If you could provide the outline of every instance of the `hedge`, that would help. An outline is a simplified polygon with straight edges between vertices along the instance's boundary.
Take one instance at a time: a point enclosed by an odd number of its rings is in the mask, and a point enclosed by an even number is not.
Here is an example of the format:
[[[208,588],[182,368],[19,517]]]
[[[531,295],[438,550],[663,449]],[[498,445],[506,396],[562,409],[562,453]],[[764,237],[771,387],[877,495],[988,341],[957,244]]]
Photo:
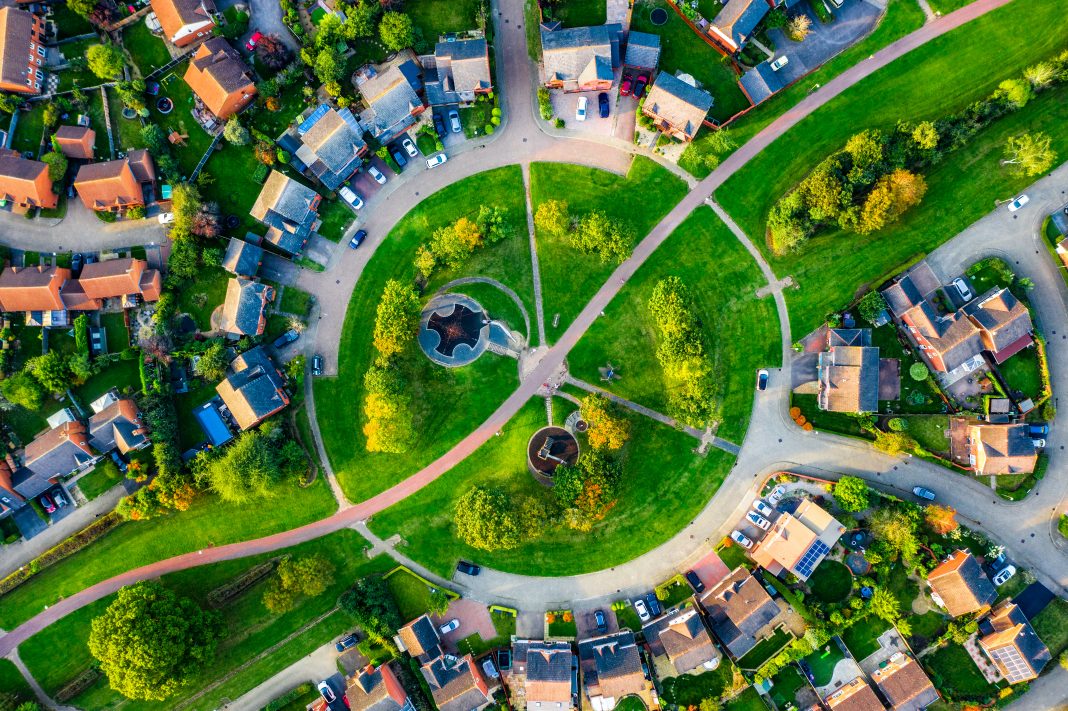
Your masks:
[[[111,531],[125,521],[120,515],[114,512],[110,512],[95,521],[88,526],[31,561],[29,564],[12,573],[0,581],[0,595],[8,593],[44,569],[72,555]]]

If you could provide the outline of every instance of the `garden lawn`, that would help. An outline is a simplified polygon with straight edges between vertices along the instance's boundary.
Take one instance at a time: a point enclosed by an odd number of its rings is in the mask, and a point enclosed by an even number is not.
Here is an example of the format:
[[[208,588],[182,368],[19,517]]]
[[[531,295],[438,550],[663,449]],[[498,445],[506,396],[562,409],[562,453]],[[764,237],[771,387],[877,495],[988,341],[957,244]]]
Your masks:
[[[355,215],[350,207],[340,199],[334,200],[325,200],[320,204],[319,213],[322,223],[318,231],[321,236],[334,242],[340,242],[347,228],[355,219]]]
[[[998,367],[1007,384],[1011,389],[1024,394],[1028,398],[1037,398],[1042,390],[1042,384],[1041,369],[1036,348],[1030,347],[1014,355]]]
[[[430,611],[431,603],[431,589],[426,583],[404,569],[397,569],[386,578],[387,585],[398,607],[402,620],[412,620]]]
[[[912,629],[912,636],[909,641],[913,649],[918,652],[943,633],[947,623],[948,619],[935,609],[918,616],[914,615],[908,618]]]
[[[415,28],[421,30],[424,40],[432,48],[439,36],[446,33],[463,32],[477,27],[476,16],[479,4],[478,0],[409,0],[404,7],[404,12],[411,17]]]
[[[622,601],[624,606],[620,610],[612,610],[616,616],[618,627],[621,629],[629,629],[636,633],[640,632],[643,624],[631,605],[629,601]]]
[[[113,388],[117,389],[120,393],[127,394],[140,390],[140,374],[138,360],[121,360],[108,364],[106,368],[92,377],[82,385],[75,387],[74,392],[82,405],[87,406]]]
[[[873,615],[868,615],[867,617],[856,622],[842,633],[841,637],[852,655],[858,662],[879,650],[878,637],[889,629],[891,624]]]
[[[1032,622],[1034,630],[1039,637],[1046,644],[1055,660],[1068,648],[1068,601],[1058,597],[1053,600],[1042,612],[1035,616]]]
[[[953,152],[927,173],[928,191],[923,204],[886,229],[863,237],[844,233],[827,233],[806,242],[795,254],[772,256],[764,244],[766,216],[772,205],[827,155],[843,146],[848,137],[867,128],[891,129],[898,120],[936,119],[990,94],[1000,81],[1017,76],[1026,67],[1062,49],[1068,39],[1068,29],[1060,22],[1061,8],[1057,0],[1038,0],[1028,3],[1028,23],[1014,22],[1022,5],[1019,1],[998,9],[918,48],[851,88],[808,117],[748,163],[716,192],[720,202],[769,257],[777,274],[791,275],[800,288],[787,293],[794,333],[803,334],[818,325],[828,312],[848,305],[861,286],[891,276],[896,267],[919,253],[929,251],[990,210],[994,201],[1030,183],[1034,179],[1014,177],[998,166],[1006,138],[1024,130],[1048,132],[1053,138],[1053,147],[1063,156],[1068,150],[1068,135],[1057,129],[1068,116],[1068,87],[1045,92],[1020,111],[995,123],[962,149]],[[995,73],[984,60],[989,46],[1003,47]]]
[[[766,711],[768,707],[760,694],[755,687],[748,687],[740,694],[728,702],[724,708],[728,711]]]
[[[853,577],[848,567],[837,561],[824,558],[807,582],[808,586],[817,600],[827,603],[839,602],[847,598],[852,588]]]
[[[787,630],[781,627],[776,629],[773,635],[761,641],[736,662],[740,668],[746,670],[757,670],[768,660],[774,656],[787,644],[793,639],[793,635]]]
[[[838,662],[846,657],[832,638],[822,649],[817,649],[805,658],[806,663],[810,666],[814,677],[813,684],[817,687],[828,684],[831,680],[834,669]]]
[[[620,701],[615,707],[616,711],[645,711],[645,703],[638,697],[632,696],[622,698]]]
[[[193,410],[216,396],[216,383],[193,379],[190,383],[190,391],[175,396],[175,404],[179,428],[180,444],[183,451],[196,446],[207,440],[198,420],[193,416]]]
[[[686,183],[650,159],[635,157],[626,176],[567,163],[533,163],[530,167],[530,193],[534,212],[544,202],[551,199],[567,201],[571,215],[578,217],[595,210],[603,211],[608,217],[619,220],[631,231],[632,244],[638,244],[687,192]],[[543,294],[545,317],[550,340],[563,333],[618,265],[602,263],[597,255],[587,255],[572,247],[566,236],[551,236],[538,231],[537,245],[541,278],[545,287]],[[559,323],[553,328],[552,323],[556,314],[560,315]]]
[[[60,39],[87,34],[93,32],[93,27],[87,20],[70,9],[66,3],[57,3],[53,8],[52,20],[56,25],[58,38]]]
[[[279,306],[281,312],[294,314],[303,317],[307,316],[311,306],[311,294],[292,286],[286,286],[283,291]]]
[[[949,441],[946,435],[949,428],[949,419],[947,415],[909,416],[907,434],[915,439],[924,449],[935,454],[948,455],[949,447]]]
[[[44,109],[44,102],[35,103],[30,111],[19,111],[18,120],[11,141],[11,148],[22,154],[29,152],[36,157],[39,152],[44,129],[43,117]]]
[[[667,703],[681,707],[699,706],[702,700],[717,698],[730,688],[734,679],[735,667],[725,656],[717,669],[694,675],[683,675],[663,680],[663,688],[662,697]]]
[[[416,439],[406,454],[367,453],[362,434],[363,377],[377,354],[368,335],[386,282],[392,278],[411,284],[415,274],[413,261],[417,248],[438,229],[465,215],[476,217],[478,205],[495,205],[504,211],[513,236],[476,251],[460,269],[436,271],[424,292],[424,301],[446,282],[459,276],[480,275],[498,279],[516,291],[533,314],[533,282],[526,225],[522,175],[517,165],[473,175],[428,197],[399,222],[375,252],[355,288],[346,315],[339,349],[338,378],[316,378],[314,385],[317,401],[333,404],[333,417],[320,419],[319,426],[324,445],[338,480],[350,500],[360,501],[381,492],[430,463],[486,419],[518,384],[516,361],[487,353],[467,367],[447,368],[435,365],[420,351],[413,332],[408,350],[399,358],[415,410]]]
[[[709,207],[702,206],[684,221],[632,277],[568,356],[570,374],[661,412],[669,411],[670,388],[676,385],[667,379],[655,353],[661,337],[647,304],[657,283],[668,276],[679,276],[692,295],[704,329],[705,343],[719,378],[717,397],[720,407],[719,437],[739,443],[743,441],[752,407],[756,369],[778,366],[782,357],[777,316],[772,298],[757,299],[754,292],[765,282],[753,258]],[[601,383],[599,368],[610,362],[622,378],[610,383]]]
[[[12,697],[10,706],[5,705],[4,708],[15,709],[20,703],[37,701],[33,692],[12,661],[5,659],[0,659],[0,700],[4,700],[6,696]]]
[[[937,689],[958,699],[977,697],[981,698],[997,689],[987,682],[967,652],[962,646],[951,644],[923,657],[923,664]]]
[[[113,132],[112,133],[116,152],[128,152],[129,150],[145,148],[146,144],[141,135],[141,124],[137,118],[127,119],[122,116],[123,104],[117,93],[114,89],[106,89]]]
[[[156,69],[165,65],[172,60],[163,40],[150,32],[144,21],[138,21],[123,30],[122,39],[123,45],[140,71],[142,77],[146,76]]]
[[[225,503],[209,493],[200,496],[187,511],[174,513],[146,521],[125,523],[81,551],[46,569],[0,599],[0,628],[11,629],[60,599],[117,574],[143,565],[202,548],[258,538],[318,520],[335,512],[336,504],[326,483],[320,479],[307,488],[299,488],[293,480],[276,484],[277,496],[267,501],[258,501],[242,505]],[[264,516],[265,507],[269,507],[270,515]]]
[[[80,87],[97,86],[105,80],[99,78],[87,68],[81,69],[66,69],[57,73],[59,78],[57,90],[61,92]],[[91,46],[101,44],[99,38],[93,37],[63,44],[58,48],[67,60],[84,57]]]
[[[207,267],[201,269],[191,288],[183,289],[178,296],[178,309],[180,313],[187,313],[192,317],[198,329],[205,332],[212,330],[210,320],[212,312],[224,302],[228,283],[231,275],[219,267]]]
[[[115,464],[109,459],[105,459],[97,464],[91,472],[78,479],[77,484],[78,488],[87,499],[91,501],[107,491],[117,484],[123,481],[124,477]]]
[[[550,638],[577,638],[577,626],[574,619],[569,620],[565,620],[563,614],[554,614],[553,620],[547,623],[547,629],[546,636]]]
[[[975,1],[973,0],[930,0],[931,7],[936,11],[944,15],[963,7]]]
[[[229,233],[242,239],[249,230],[261,236],[267,228],[250,216],[250,211],[260,192],[262,184],[255,179],[255,172],[259,164],[250,146],[238,147],[223,141],[205,164],[202,175],[207,172],[215,181],[201,190],[204,199],[218,202],[227,214],[233,214],[239,218],[240,224]]]
[[[605,0],[564,0],[552,6],[552,18],[560,21],[565,28],[604,25],[607,20],[606,4]]]
[[[791,393],[790,397],[791,406],[799,408],[807,423],[811,423],[814,428],[831,432],[865,438],[870,438],[860,426],[856,417],[847,413],[821,410],[817,405],[817,395]]]
[[[104,329],[108,353],[120,353],[130,346],[129,331],[126,327],[122,312],[113,312],[100,314],[100,324]]]
[[[907,352],[900,339],[900,333],[895,325],[889,324],[872,330],[872,345],[879,348],[881,358],[891,358],[899,360],[900,388],[899,399],[895,401],[880,401],[881,412],[913,414],[941,414],[944,405],[935,388],[933,379],[929,375],[927,379],[920,381],[913,380],[909,373],[911,365],[920,362],[916,350],[910,347]]]
[[[146,709],[168,709],[182,705],[184,699],[229,674],[246,662],[256,662],[232,679],[194,702],[191,709],[210,709],[220,707],[226,698],[234,699],[343,632],[350,630],[353,623],[345,613],[338,611],[262,660],[255,660],[258,655],[333,608],[339,595],[357,578],[372,573],[385,571],[393,563],[383,556],[369,561],[358,552],[366,545],[356,532],[344,530],[284,551],[295,556],[320,554],[333,564],[335,573],[325,592],[313,598],[304,598],[295,609],[280,615],[268,612],[262,603],[262,595],[271,577],[262,580],[220,608],[224,630],[214,661],[198,674],[187,690],[164,702],[130,702],[111,690],[104,678],[71,701],[80,708],[106,708],[124,701],[123,708]],[[20,655],[49,694],[53,694],[93,662],[86,645],[91,619],[101,612],[113,598],[109,597],[63,618],[22,644],[19,649]],[[211,591],[225,584],[253,566],[279,554],[272,553],[185,571],[162,578],[163,584],[203,605]],[[54,655],[57,648],[65,650],[59,659]]]
[[[549,525],[536,537],[511,550],[479,551],[457,539],[453,524],[456,500],[476,484],[498,487],[511,496],[529,496],[549,503],[552,492],[538,484],[527,471],[525,451],[530,436],[546,423],[544,403],[535,397],[502,429],[502,436],[491,438],[475,453],[425,488],[373,517],[370,524],[375,534],[386,538],[399,533],[406,543],[404,553],[446,578],[460,557],[505,571],[530,575],[573,575],[604,569],[631,559],[663,543],[687,525],[717,489],[733,464],[733,457],[713,448],[704,458],[693,454],[694,440],[687,435],[648,420],[633,420],[631,439],[621,451],[624,469],[617,487],[617,501],[612,510],[587,533]]]
[[[634,5],[631,20],[631,29],[661,36],[660,71],[674,74],[681,71],[691,75],[715,98],[709,114],[722,122],[751,105],[738,84],[739,76],[733,68],[731,62],[698,36],[665,0],[641,0]],[[668,21],[662,26],[654,25],[649,18],[651,13],[656,7],[667,11]]]
[[[457,641],[457,646],[462,653],[478,656],[492,649],[509,645],[512,637],[516,632],[516,616],[498,611],[489,610],[496,633],[494,638],[487,640],[483,639],[479,633],[472,634]]]
[[[919,593],[919,586],[917,582],[909,578],[906,571],[902,569],[899,564],[895,564],[885,579],[878,580],[879,584],[885,586],[897,598],[900,609],[906,613],[911,609],[911,605]]]
[[[791,664],[773,676],[771,680],[773,684],[770,694],[771,698],[777,707],[782,708],[788,703],[793,703],[798,691],[807,685],[807,680],[796,665]]]
[[[744,549],[726,538],[724,544],[720,547],[716,549],[717,555],[730,570],[734,570],[740,567],[752,568],[752,562],[747,556]]]
[[[190,175],[211,144],[213,138],[196,121],[190,113],[194,103],[194,95],[192,90],[183,78],[188,67],[188,63],[184,62],[169,70],[159,79],[161,87],[159,97],[148,97],[147,102],[150,109],[149,120],[159,125],[167,133],[175,131],[187,137],[183,145],[172,145],[172,149],[183,175]],[[174,102],[174,109],[166,116],[156,109],[156,99],[166,96]],[[118,120],[123,121],[120,115]]]

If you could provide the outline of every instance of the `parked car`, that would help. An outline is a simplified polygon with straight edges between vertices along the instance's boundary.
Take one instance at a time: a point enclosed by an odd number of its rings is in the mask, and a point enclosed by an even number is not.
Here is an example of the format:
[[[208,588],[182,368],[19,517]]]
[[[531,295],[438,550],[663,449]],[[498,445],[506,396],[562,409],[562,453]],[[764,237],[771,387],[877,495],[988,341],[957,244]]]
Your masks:
[[[602,92],[598,96],[599,114],[601,118],[608,118],[610,111],[610,105],[608,93]]]
[[[359,210],[363,208],[364,202],[361,197],[347,186],[343,186],[339,188],[338,193],[342,199],[351,205],[354,209]]]
[[[85,265],[96,263],[98,260],[98,255],[95,253],[86,253],[85,256]]]
[[[439,629],[440,634],[444,635],[456,630],[460,625],[459,619],[453,619],[448,622],[440,626]]]
[[[435,112],[433,115],[433,122],[436,132],[440,138],[444,138],[447,132],[444,117],[439,113]]]
[[[75,277],[79,276],[83,265],[83,255],[80,253],[74,253],[72,256],[71,267],[72,275]]]
[[[321,696],[328,704],[333,703],[336,699],[335,693],[329,683],[325,680],[318,682],[317,688]]]
[[[655,593],[650,593],[645,596],[651,614],[655,617],[662,614],[662,609]]]
[[[578,99],[575,117],[577,121],[585,121],[586,119],[588,102],[588,97],[582,96]]]
[[[631,95],[632,91],[632,78],[629,76],[624,76],[621,83],[620,90],[620,94],[623,96],[627,96]]]
[[[69,502],[66,496],[62,490],[58,487],[52,491],[52,496],[57,506],[61,508],[67,505]]]
[[[648,75],[642,74],[637,77],[633,93],[636,98],[640,99],[644,93],[649,80]]]
[[[767,517],[772,515],[773,509],[760,499],[756,499],[752,504],[752,508],[763,516]]]
[[[394,149],[391,154],[397,165],[399,169],[403,170],[406,165],[408,161],[407,157],[404,154],[404,152],[398,149]]]
[[[378,169],[373,165],[369,165],[367,169],[368,174],[379,184],[385,184],[387,180],[386,176]]]
[[[453,133],[462,133],[462,126],[458,111],[455,109],[451,109],[448,114],[449,125]]]
[[[1046,437],[1049,433],[1049,426],[1045,423],[1033,423],[1029,425],[1029,434],[1033,437]]]
[[[1029,202],[1029,198],[1026,194],[1021,194],[1008,204],[1008,212],[1015,212],[1025,206]]]
[[[936,498],[936,494],[932,491],[928,489],[923,487],[918,486],[913,488],[913,492],[916,497],[930,501],[934,501]]]
[[[754,511],[751,511],[746,514],[746,519],[761,529],[765,531],[769,529],[771,524],[770,521]]]
[[[594,618],[598,634],[606,634],[608,630],[607,625],[606,616],[602,610],[599,609],[594,612]]]
[[[340,639],[335,645],[336,651],[341,653],[350,648],[354,647],[358,641],[357,635],[354,632]]]
[[[161,212],[157,217],[159,224],[169,224],[174,222],[175,217],[173,212]]]
[[[117,450],[113,450],[111,453],[111,458],[121,473],[125,473],[128,469],[128,465]]]
[[[263,36],[261,32],[257,30],[250,37],[245,46],[248,51],[253,51],[256,47],[259,41],[262,40]]]
[[[643,623],[648,621],[652,618],[643,599],[638,598],[633,601],[633,605],[640,619]]]
[[[734,529],[729,536],[732,540],[743,548],[748,549],[752,547],[753,543],[750,539],[740,532]]]
[[[692,570],[690,570],[685,573],[685,577],[696,593],[699,593],[703,592],[705,587],[699,576]]]
[[[447,157],[445,153],[440,153],[430,158],[426,159],[426,163],[429,170],[440,165],[447,161]]]
[[[52,513],[56,511],[56,505],[53,499],[48,493],[40,494],[39,501],[47,513]]]
[[[765,369],[760,369],[758,372],[758,378],[757,387],[759,391],[765,391],[768,383],[769,377],[769,372]]]
[[[1043,438],[1033,438],[1032,440],[1033,446],[1037,449],[1044,449],[1047,445],[1047,441]]]
[[[959,277],[952,281],[952,285],[956,288],[961,298],[966,302],[971,301],[974,297],[967,284],[963,278]]]
[[[481,567],[466,561],[460,560],[455,568],[460,572],[472,576],[476,576],[480,574],[481,570]]]
[[[992,579],[995,586],[999,587],[1004,584],[1016,574],[1017,571],[1014,565],[1009,565],[1004,568]]]
[[[785,486],[780,484],[775,487],[767,497],[767,501],[773,506],[777,505],[786,493],[787,490]]]
[[[297,340],[300,336],[299,332],[294,329],[290,329],[274,340],[273,344],[275,348],[280,348]]]
[[[409,156],[413,158],[419,155],[418,151],[415,145],[409,137],[405,136],[401,141],[401,145]]]
[[[319,354],[314,354],[312,362],[312,372],[313,376],[318,376],[322,375],[323,371],[323,357]]]
[[[360,229],[353,236],[350,240],[349,245],[350,249],[355,249],[359,247],[362,242],[367,236],[366,230]]]
[[[778,58],[771,62],[769,66],[772,71],[777,71],[784,67],[788,65],[789,61],[787,56],[784,55]]]

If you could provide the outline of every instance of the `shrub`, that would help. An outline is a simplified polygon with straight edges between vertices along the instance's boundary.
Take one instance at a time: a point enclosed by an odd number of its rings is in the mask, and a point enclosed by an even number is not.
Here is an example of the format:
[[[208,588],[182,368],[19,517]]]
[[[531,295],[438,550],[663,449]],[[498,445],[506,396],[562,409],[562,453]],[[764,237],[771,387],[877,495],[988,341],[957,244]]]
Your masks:
[[[1058,522],[1058,530],[1063,537],[1068,538],[1068,514],[1062,514]]]
[[[542,119],[547,121],[551,119],[553,115],[553,111],[550,94],[548,89],[544,87],[539,87],[537,94],[540,114]]]
[[[557,118],[554,123],[555,127],[559,129],[563,129],[564,128],[566,124],[563,118]]]
[[[908,429],[908,423],[906,419],[899,417],[889,419],[888,426],[891,431],[898,432],[904,431]]]
[[[36,558],[29,564],[0,580],[0,595],[6,594],[39,572],[72,555],[108,533],[124,522],[122,517],[113,512],[102,516],[80,531]]]
[[[910,378],[917,382],[921,382],[927,380],[929,376],[929,371],[927,367],[924,363],[918,362],[912,364],[909,369]]]

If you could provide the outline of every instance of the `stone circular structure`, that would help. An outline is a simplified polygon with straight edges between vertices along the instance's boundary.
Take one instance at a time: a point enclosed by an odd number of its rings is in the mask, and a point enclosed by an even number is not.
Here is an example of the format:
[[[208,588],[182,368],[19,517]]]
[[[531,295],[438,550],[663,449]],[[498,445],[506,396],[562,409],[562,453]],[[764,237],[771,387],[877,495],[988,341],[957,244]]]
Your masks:
[[[483,307],[470,297],[456,293],[447,293],[434,297],[426,306],[421,316],[418,339],[421,349],[434,362],[447,367],[460,367],[474,362],[488,347],[490,332],[490,322]]]
[[[557,467],[562,464],[574,465],[578,461],[579,445],[577,439],[570,431],[561,427],[550,425],[537,430],[528,441],[527,454],[528,469],[540,483],[551,485]]]

